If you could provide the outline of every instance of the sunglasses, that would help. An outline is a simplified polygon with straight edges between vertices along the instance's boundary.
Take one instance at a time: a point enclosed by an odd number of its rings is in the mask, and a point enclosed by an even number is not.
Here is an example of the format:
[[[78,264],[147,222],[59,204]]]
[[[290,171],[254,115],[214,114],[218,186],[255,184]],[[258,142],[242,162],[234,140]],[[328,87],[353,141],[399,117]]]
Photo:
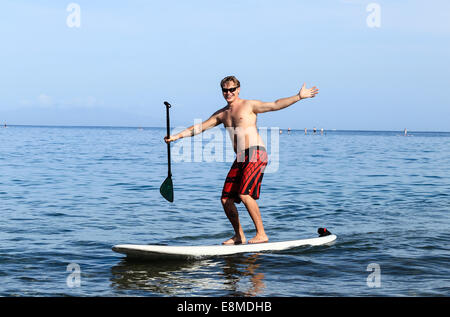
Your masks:
[[[222,92],[225,93],[229,92],[233,92],[238,88],[239,88],[238,86],[236,87],[226,89],[228,88],[222,88]]]

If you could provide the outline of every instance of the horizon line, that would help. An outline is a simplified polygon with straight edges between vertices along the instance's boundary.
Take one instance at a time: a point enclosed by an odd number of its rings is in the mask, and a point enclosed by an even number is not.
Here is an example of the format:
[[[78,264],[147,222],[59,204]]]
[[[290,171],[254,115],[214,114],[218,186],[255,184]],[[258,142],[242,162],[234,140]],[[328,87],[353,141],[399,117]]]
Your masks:
[[[0,127],[50,127],[73,128],[134,128],[138,129],[151,128],[167,128],[162,126],[140,126],[102,125],[63,125],[27,124],[9,124],[3,123]],[[330,129],[325,129],[324,127],[323,131],[341,131],[364,132],[404,132],[404,129],[398,130],[379,130],[347,129],[338,129],[334,128]],[[431,131],[407,130],[407,132],[424,133],[450,133],[450,131]],[[290,132],[291,131],[304,131],[304,128],[290,128]],[[321,128],[316,128],[317,133],[321,133]],[[285,128],[277,127],[281,130],[288,130],[289,128]],[[315,128],[307,128],[308,131]]]

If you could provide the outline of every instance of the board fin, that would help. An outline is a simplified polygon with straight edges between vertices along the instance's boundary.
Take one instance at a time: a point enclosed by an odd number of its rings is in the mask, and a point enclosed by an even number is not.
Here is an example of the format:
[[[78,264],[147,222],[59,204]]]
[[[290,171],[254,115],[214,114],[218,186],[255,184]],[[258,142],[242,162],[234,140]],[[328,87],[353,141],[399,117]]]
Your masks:
[[[330,231],[325,228],[318,228],[318,231],[319,237],[327,236],[333,234]]]

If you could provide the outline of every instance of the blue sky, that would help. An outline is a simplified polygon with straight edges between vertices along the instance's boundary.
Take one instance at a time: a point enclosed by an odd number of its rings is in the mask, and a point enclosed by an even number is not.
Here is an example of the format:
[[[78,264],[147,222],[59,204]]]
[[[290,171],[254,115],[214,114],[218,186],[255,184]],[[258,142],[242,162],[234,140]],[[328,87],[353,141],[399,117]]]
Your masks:
[[[3,0],[0,12],[0,123],[52,125],[165,126],[165,110],[162,102],[166,100],[173,104],[171,116],[173,126],[187,126],[193,124],[195,118],[205,119],[217,109],[225,105],[219,87],[220,80],[227,75],[236,75],[241,81],[241,97],[269,101],[296,94],[303,83],[319,86],[320,94],[312,100],[304,100],[284,110],[259,115],[258,124],[265,127],[383,130],[450,131],[450,1],[290,1],[239,0],[219,1],[92,1],[72,1],[80,7],[80,28],[69,27],[65,21],[70,14],[66,9],[71,1]],[[366,10],[372,2],[380,7],[380,27],[368,27],[367,18],[373,13]]]

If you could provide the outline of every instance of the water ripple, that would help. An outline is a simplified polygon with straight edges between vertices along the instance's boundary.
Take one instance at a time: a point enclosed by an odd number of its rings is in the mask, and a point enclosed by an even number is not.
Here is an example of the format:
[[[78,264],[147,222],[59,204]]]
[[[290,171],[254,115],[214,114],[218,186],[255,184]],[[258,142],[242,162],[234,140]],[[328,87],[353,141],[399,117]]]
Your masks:
[[[175,200],[172,205],[160,197],[159,187],[167,175],[166,148],[163,141],[164,129],[29,127],[12,127],[0,130],[0,192],[2,219],[0,226],[0,296],[310,296],[447,296],[450,289],[448,284],[450,252],[447,232],[450,224],[449,202],[450,146],[448,134],[416,133],[414,137],[404,138],[390,132],[330,132],[325,136],[305,136],[302,130],[280,135],[280,162],[278,171],[264,175],[259,204],[267,232],[272,242],[314,236],[318,227],[324,226],[338,235],[338,240],[330,246],[297,248],[283,252],[221,257],[183,263],[143,263],[127,261],[110,250],[117,243],[190,244],[217,244],[231,236],[232,230],[225,216],[220,200],[220,192],[231,162],[172,162]],[[81,267],[81,288],[69,288],[66,282],[70,262]],[[381,269],[381,288],[367,287],[369,263],[378,263]],[[255,233],[253,223],[241,203],[238,208],[242,225],[248,237]]]

